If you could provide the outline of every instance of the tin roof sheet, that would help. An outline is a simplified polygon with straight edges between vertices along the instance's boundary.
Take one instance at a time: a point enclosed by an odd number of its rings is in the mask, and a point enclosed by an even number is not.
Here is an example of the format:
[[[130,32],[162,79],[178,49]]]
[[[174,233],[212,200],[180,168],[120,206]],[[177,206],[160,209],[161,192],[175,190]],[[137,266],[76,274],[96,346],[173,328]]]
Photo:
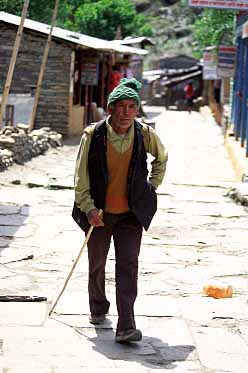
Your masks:
[[[52,35],[57,38],[63,40],[70,42],[74,44],[89,48],[105,51],[113,51],[121,53],[134,54],[146,54],[146,51],[142,49],[129,47],[128,46],[120,45],[117,43],[90,36],[58,27],[54,27]],[[50,31],[50,25],[28,19],[25,19],[24,27],[28,29],[48,35]],[[11,14],[4,12],[0,12],[0,21],[14,25],[19,26],[21,17]]]
[[[120,39],[121,44],[129,45],[130,44],[138,44],[144,42],[147,44],[154,45],[156,45],[155,44],[151,38],[144,36],[140,36],[142,37],[134,37],[136,38],[131,37],[127,37],[121,40]]]
[[[131,46],[121,44],[119,40],[111,40],[113,41],[109,41],[110,45],[115,49],[115,51],[126,54],[132,54],[147,55],[149,52],[147,50],[139,48],[129,47]]]

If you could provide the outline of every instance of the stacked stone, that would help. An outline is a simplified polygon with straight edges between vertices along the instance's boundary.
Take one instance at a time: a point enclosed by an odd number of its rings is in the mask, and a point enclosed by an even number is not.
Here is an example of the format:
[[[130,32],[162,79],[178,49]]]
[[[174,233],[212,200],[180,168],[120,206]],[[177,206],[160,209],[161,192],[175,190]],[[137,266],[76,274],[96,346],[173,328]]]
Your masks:
[[[4,170],[10,166],[14,163],[13,154],[12,152],[6,149],[0,149],[0,172]]]
[[[51,147],[63,146],[62,139],[62,135],[54,131],[52,131],[47,127],[29,132],[29,126],[24,124],[19,124],[15,127],[7,126],[0,132],[0,172],[12,165],[14,162],[18,164],[23,164],[27,161],[34,157],[44,153]]]
[[[3,129],[3,136],[0,136],[0,147],[4,147],[5,143],[5,147],[13,153],[13,159],[15,163],[22,164],[27,161],[31,159],[32,155],[32,145],[29,140],[28,134],[22,129],[17,128],[19,127],[12,127],[8,126]]]
[[[30,134],[33,143],[32,152],[33,156],[35,156],[43,153],[49,149],[49,147],[53,147],[62,146],[62,135],[61,135],[54,131],[51,131],[49,127],[43,127],[43,128],[36,130],[32,131]]]

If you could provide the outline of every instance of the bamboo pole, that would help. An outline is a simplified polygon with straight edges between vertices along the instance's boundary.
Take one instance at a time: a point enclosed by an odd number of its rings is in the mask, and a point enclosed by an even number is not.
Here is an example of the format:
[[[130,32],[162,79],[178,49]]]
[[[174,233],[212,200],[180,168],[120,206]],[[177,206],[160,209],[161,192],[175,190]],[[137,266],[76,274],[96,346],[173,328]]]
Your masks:
[[[87,233],[85,240],[73,265],[66,279],[62,288],[54,302],[50,310],[48,315],[51,316],[52,313],[63,293],[69,281],[80,258],[84,250],[84,249],[88,242],[90,238],[92,232],[94,228],[94,225],[91,225]],[[103,212],[100,208],[99,213],[100,217],[101,216]]]
[[[54,302],[49,312],[49,317],[53,312],[53,311],[62,295],[71,277],[78,262],[83,252],[83,251],[89,240],[94,227],[92,224],[87,234],[86,238],[80,251],[69,273],[62,288]]]
[[[30,0],[25,0],[23,7],[20,24],[17,32],[14,47],[13,49],[9,67],[3,93],[2,98],[0,109],[0,129],[1,127],[4,114],[8,98],[10,88],[16,63],[18,53],[20,45],[23,32],[24,24],[28,9]]]
[[[59,4],[59,0],[55,0],[55,5],[52,18],[50,30],[46,44],[44,51],[42,62],[38,79],[35,96],[33,108],[31,118],[29,125],[29,130],[31,131],[34,127],[34,123],[35,121],[38,104],[43,79],[45,70],[47,64],[48,56],[50,48],[52,38],[52,34],[54,26],[56,21],[58,8]]]

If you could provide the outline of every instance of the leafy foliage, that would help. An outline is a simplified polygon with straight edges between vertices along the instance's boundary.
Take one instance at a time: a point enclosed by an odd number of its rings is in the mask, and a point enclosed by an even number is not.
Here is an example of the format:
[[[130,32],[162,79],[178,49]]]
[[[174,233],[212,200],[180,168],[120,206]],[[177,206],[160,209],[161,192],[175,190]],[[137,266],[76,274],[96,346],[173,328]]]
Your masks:
[[[28,17],[34,20],[35,20],[47,23],[51,22],[52,14],[55,3],[55,1],[53,0],[31,0],[29,4],[28,13]],[[21,15],[24,2],[24,0],[0,0],[0,10],[20,16]]]
[[[82,0],[61,0],[60,2],[57,20],[58,25],[65,28],[101,38],[110,40],[115,38],[117,29],[121,27],[122,37],[131,35],[142,36],[140,35],[152,36],[152,29],[147,19],[143,15],[137,14],[134,4],[129,0],[86,0],[82,2]],[[51,22],[55,0],[31,0],[28,12],[28,17],[34,20],[47,23]],[[20,15],[22,10],[23,0],[0,0],[0,9],[13,14]]]
[[[121,28],[122,36],[123,37],[134,34],[137,35],[144,35],[151,36],[152,32],[151,28],[143,16],[137,14],[134,5],[128,0],[100,0],[96,1],[86,1],[73,9],[73,12],[71,3],[67,7],[68,14],[73,15],[72,17],[68,17],[64,22],[65,27],[77,31],[93,36],[94,36],[109,40],[114,39],[116,32],[119,27]]]
[[[28,17],[34,20],[37,20],[46,23],[50,23],[52,18],[53,9],[55,5],[55,0],[43,0],[35,1],[31,0],[30,3],[29,8]]]
[[[225,44],[229,45],[234,42],[234,29],[235,11],[230,10],[214,9],[205,9],[198,17],[196,21],[193,26],[193,34],[195,42],[194,50],[194,54],[198,57],[202,56],[202,51],[209,46],[215,46],[217,47],[221,44]]]
[[[0,0],[0,10],[3,11],[17,15],[20,15],[22,10],[23,4],[23,0],[11,0],[13,1],[5,0]]]

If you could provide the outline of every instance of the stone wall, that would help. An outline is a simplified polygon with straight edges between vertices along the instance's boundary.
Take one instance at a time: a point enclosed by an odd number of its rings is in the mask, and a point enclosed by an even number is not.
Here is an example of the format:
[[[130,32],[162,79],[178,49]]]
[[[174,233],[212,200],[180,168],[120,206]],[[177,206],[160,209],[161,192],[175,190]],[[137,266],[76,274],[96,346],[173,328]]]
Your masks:
[[[42,85],[40,98],[36,117],[35,128],[40,128],[44,126],[48,126],[54,130],[62,134],[68,134],[68,117],[69,113],[68,106],[68,102],[70,82],[71,47],[69,44],[53,40],[51,44],[48,61]],[[39,73],[43,54],[47,38],[48,36],[25,30],[22,39],[18,55],[12,83],[10,93],[29,93],[33,91],[37,83]],[[17,28],[13,26],[0,21],[0,33],[1,37],[0,50],[0,91],[2,93],[8,69],[16,34]]]
[[[3,171],[13,164],[13,163],[22,164],[27,161],[38,155],[42,154],[52,147],[62,146],[62,135],[54,131],[47,127],[29,132],[29,128],[28,125],[19,124],[15,127],[6,126],[3,130],[0,131],[0,172]]]

